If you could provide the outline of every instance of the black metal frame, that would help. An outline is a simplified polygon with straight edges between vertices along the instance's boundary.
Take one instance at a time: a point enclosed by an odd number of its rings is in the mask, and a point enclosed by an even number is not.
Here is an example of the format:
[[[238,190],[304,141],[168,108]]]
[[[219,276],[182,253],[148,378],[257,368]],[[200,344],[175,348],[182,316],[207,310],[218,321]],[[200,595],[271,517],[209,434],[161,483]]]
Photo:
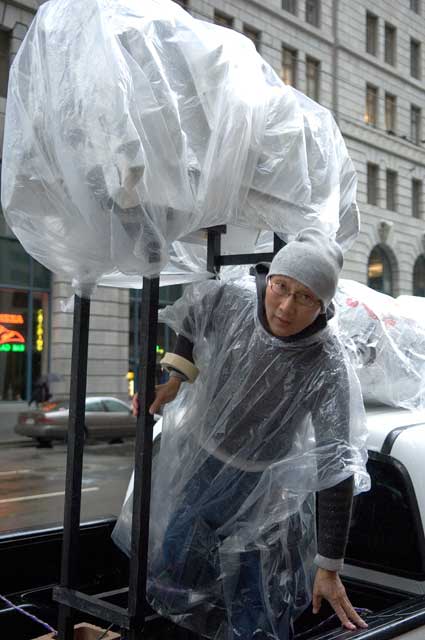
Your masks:
[[[150,279],[144,278],[140,317],[141,336],[140,370],[138,388],[140,408],[136,432],[132,530],[128,598],[128,609],[122,608],[104,599],[113,593],[90,595],[78,591],[79,537],[84,438],[85,404],[86,394],[90,300],[75,296],[71,374],[70,403],[64,520],[64,530],[60,585],[54,589],[53,597],[59,604],[59,640],[73,640],[74,610],[87,613],[120,627],[123,640],[141,640],[146,616],[146,590],[152,455],[153,417],[149,413],[149,407],[154,398],[158,304],[159,300],[159,277]],[[221,256],[221,234],[226,232],[226,226],[208,228],[207,255],[207,269],[215,274],[224,265],[240,265],[272,260],[274,253],[256,253]],[[274,252],[283,246],[283,241],[274,235]]]

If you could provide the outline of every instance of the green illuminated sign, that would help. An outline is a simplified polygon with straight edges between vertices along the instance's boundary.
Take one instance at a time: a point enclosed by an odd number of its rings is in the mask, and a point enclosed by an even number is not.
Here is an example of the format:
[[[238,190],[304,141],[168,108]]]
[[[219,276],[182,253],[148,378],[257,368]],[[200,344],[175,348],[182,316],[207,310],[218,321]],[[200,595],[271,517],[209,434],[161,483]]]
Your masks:
[[[1,344],[0,347],[0,352],[25,352],[25,345],[23,344]]]

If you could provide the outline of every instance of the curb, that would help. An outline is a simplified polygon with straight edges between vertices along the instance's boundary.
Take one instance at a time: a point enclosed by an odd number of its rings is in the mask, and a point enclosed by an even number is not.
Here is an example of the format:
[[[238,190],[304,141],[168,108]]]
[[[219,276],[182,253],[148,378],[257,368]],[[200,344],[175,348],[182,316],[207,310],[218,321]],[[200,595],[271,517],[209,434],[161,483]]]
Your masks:
[[[28,446],[36,446],[36,442],[29,438],[28,439],[22,440],[10,440],[0,441],[0,448],[3,447],[11,447],[19,445]]]

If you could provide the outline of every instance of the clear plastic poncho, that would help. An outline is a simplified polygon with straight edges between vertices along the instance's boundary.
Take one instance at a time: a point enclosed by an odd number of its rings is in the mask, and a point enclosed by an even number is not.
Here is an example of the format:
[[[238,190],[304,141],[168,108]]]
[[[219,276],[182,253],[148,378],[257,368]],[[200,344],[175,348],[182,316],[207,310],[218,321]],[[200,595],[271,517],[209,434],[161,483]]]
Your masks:
[[[340,280],[335,301],[337,306],[339,332],[355,368],[361,384],[364,400],[368,402],[376,402],[409,409],[425,408],[425,300],[412,296],[401,296],[397,299],[374,290],[357,282],[348,280]]]
[[[320,226],[348,249],[358,233],[358,211],[355,203],[356,175],[340,133],[329,111],[283,83],[257,52],[252,42],[237,32],[195,19],[170,0],[51,0],[41,6],[17,54],[10,73],[2,168],[2,205],[7,221],[26,250],[44,266],[73,280],[76,291],[85,290],[109,273],[118,285],[116,274],[154,276],[167,264],[169,244],[198,229],[224,223],[270,229],[291,236],[307,226]]]
[[[160,451],[154,465],[152,500],[148,597],[153,607],[163,615],[210,638],[250,640],[260,628],[267,638],[286,639],[294,620],[310,603],[316,550],[315,513],[315,492],[333,486],[354,474],[356,491],[368,490],[370,481],[365,468],[365,415],[358,381],[338,340],[329,326],[311,337],[288,343],[269,335],[257,317],[257,294],[253,276],[227,282],[209,281],[187,287],[183,298],[161,312],[161,320],[194,343],[194,358],[200,372],[194,385],[183,384],[175,401],[165,407]],[[113,535],[116,543],[129,553],[132,496],[130,491]]]

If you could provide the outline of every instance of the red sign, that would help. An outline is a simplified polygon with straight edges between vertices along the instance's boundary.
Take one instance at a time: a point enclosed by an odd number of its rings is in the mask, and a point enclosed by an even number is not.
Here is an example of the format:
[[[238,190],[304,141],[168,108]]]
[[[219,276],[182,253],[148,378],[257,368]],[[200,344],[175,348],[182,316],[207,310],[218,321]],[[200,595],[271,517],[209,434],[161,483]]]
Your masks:
[[[19,332],[15,330],[9,329],[0,324],[0,345],[14,343],[25,343],[25,339],[23,335]]]
[[[0,323],[13,324],[24,324],[24,319],[22,315],[20,314],[10,314],[0,313]]]

